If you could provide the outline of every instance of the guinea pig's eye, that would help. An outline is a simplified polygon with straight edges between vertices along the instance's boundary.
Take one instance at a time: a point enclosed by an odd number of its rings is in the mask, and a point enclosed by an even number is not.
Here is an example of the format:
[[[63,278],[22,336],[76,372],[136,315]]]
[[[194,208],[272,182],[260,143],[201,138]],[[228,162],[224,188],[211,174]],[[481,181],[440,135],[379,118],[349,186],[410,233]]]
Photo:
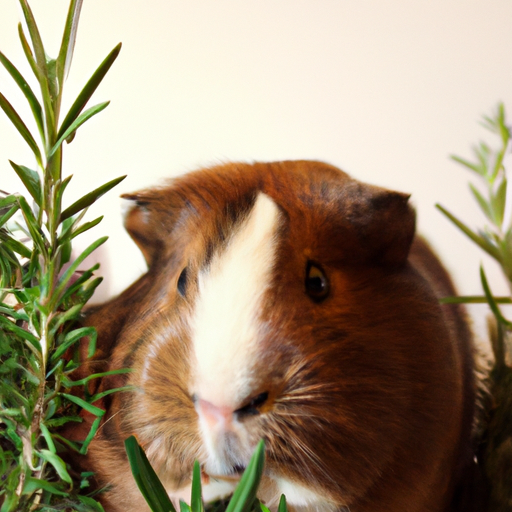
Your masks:
[[[178,279],[177,285],[177,289],[180,294],[184,297],[186,293],[187,284],[188,280],[188,274],[187,267],[185,267],[182,271]]]
[[[325,299],[329,294],[330,289],[329,282],[323,270],[316,264],[312,262],[308,262],[306,270],[306,275],[305,284],[306,292],[314,301],[319,302]]]

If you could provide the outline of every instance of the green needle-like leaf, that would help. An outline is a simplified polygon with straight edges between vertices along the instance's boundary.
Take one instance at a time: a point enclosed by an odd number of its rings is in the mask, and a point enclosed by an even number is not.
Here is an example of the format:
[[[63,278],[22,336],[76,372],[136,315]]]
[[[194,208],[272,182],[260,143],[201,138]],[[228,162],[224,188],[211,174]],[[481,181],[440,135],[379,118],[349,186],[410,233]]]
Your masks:
[[[60,136],[55,144],[48,153],[48,157],[52,157],[56,152],[62,144],[64,140],[68,139],[77,129],[89,119],[106,108],[111,102],[107,101],[92,107],[87,110],[77,118],[61,136]]]
[[[67,334],[57,349],[51,357],[50,361],[53,363],[59,360],[62,355],[72,346],[81,339],[86,336],[90,336],[88,337],[93,340],[89,343],[93,343],[95,347],[97,334],[95,327],[82,327],[72,331]],[[94,350],[93,353],[88,356],[91,357],[94,355]]]
[[[17,335],[21,338],[32,344],[37,351],[41,352],[41,347],[39,341],[33,334],[18,326],[4,317],[0,315],[0,329],[7,330],[12,332]]]
[[[26,224],[32,239],[35,245],[43,255],[47,253],[46,245],[46,240],[31,209],[28,204],[24,197],[20,196],[18,200],[21,209],[23,213]]]
[[[69,7],[62,40],[57,61],[57,73],[58,83],[62,85],[68,74],[74,51],[79,19],[83,2],[83,0],[72,0]]]
[[[8,220],[18,211],[19,207],[19,205],[15,204],[8,210],[4,214],[0,216],[0,227],[7,223]],[[30,250],[29,253],[30,255]]]
[[[45,121],[45,135],[44,140],[48,142],[48,136],[54,136],[55,116],[51,95],[50,94],[48,74],[46,67],[42,70],[37,63],[23,30],[21,23],[18,26],[18,30],[20,41],[26,57],[30,65],[33,72],[39,83],[42,95],[44,110],[46,118]],[[51,133],[47,133],[49,128],[52,128]]]
[[[24,166],[18,165],[11,161],[9,161],[11,165],[38,206],[41,206],[42,198],[41,184],[39,174],[35,171]]]
[[[44,438],[48,446],[48,449],[53,453],[57,453],[57,451],[50,432],[48,428],[44,423],[40,423],[40,428]]]
[[[149,506],[152,512],[176,512],[174,507],[171,502],[166,491],[148,460],[143,450],[139,445],[135,437],[131,436],[125,440],[125,447],[130,464],[133,476],[141,492]]]
[[[94,420],[90,430],[81,448],[80,447],[80,452],[83,456],[87,453],[88,447],[95,435],[99,428],[101,421],[101,415]]]
[[[470,183],[469,186],[472,193],[478,204],[485,215],[491,222],[495,223],[496,220],[494,216],[492,208],[482,195],[474,185]]]
[[[99,224],[102,220],[104,216],[100,216],[92,221],[88,222],[85,223],[74,230],[71,235],[71,238],[74,238],[80,234],[84,233],[85,232]]]
[[[42,72],[44,76],[48,76],[46,62],[46,55],[41,37],[34,17],[27,0],[20,0],[20,3],[27,26],[32,43],[33,48],[37,65]]]
[[[55,469],[62,480],[72,485],[72,480],[67,470],[64,462],[57,454],[52,452],[49,450],[39,450],[38,453],[41,457],[52,465]]]
[[[65,210],[62,213],[60,218],[61,222],[93,204],[96,200],[114,187],[123,180],[125,179],[126,175],[110,181],[87,194],[78,200]]]
[[[91,244],[84,250],[66,270],[59,280],[55,288],[52,306],[57,303],[73,275],[77,270],[79,266],[88,256],[108,239],[108,237],[102,237]]]
[[[201,473],[201,469],[198,461],[196,460],[194,464],[191,491],[191,506],[192,512],[204,512],[204,507],[202,499]]]
[[[27,143],[31,149],[39,165],[43,166],[41,153],[37,144],[35,140],[27,127],[21,118],[2,93],[0,93],[0,106],[10,120]]]
[[[35,77],[37,78],[40,83],[41,80],[41,72],[37,65],[31,48],[26,37],[21,23],[18,23],[18,33],[23,50],[33,72]]]
[[[263,470],[265,457],[265,445],[262,439],[258,444],[254,453],[236,489],[225,512],[250,512],[256,498],[256,494],[261,478]]]
[[[78,405],[98,418],[102,418],[106,411],[95,406],[79,397],[70,394],[64,393],[60,393],[61,396],[65,397],[72,402]]]
[[[34,478],[30,476],[26,478],[25,484],[23,488],[23,495],[27,495],[31,494],[40,489],[42,489],[52,494],[63,496],[67,496],[67,492],[65,492],[60,488],[56,485],[49,482],[45,480],[39,479]]]
[[[499,262],[500,262],[500,255],[498,249],[487,241],[487,240],[480,236],[475,233],[463,223],[454,216],[439,204],[436,204],[436,207],[446,216],[463,232],[472,240],[485,251]]]
[[[21,74],[17,69],[1,51],[0,53],[0,61],[11,75],[24,94],[29,104],[43,141],[45,140],[43,120],[42,108],[38,100],[29,85]]]
[[[480,275],[482,286],[484,290],[485,295],[490,308],[493,313],[498,321],[509,329],[512,329],[512,323],[504,318],[493,296],[488,283],[483,267],[481,265],[480,270]]]
[[[68,138],[74,130],[68,131],[79,115],[99,85],[119,54],[121,47],[121,43],[111,51],[111,52],[100,65],[82,90],[73,104],[61,125],[57,136],[59,140]],[[67,132],[68,136],[64,136]]]
[[[281,496],[278,508],[278,512],[287,512],[286,498],[284,494]]]
[[[440,299],[440,304],[481,304],[488,303],[486,296],[453,296],[451,297],[445,297]],[[509,297],[494,297],[495,302],[498,304],[512,304],[512,299]]]
[[[472,170],[481,176],[485,176],[485,169],[462,158],[451,154],[451,158],[458,163],[466,167],[471,170]]]
[[[495,197],[491,197],[491,205],[493,209],[496,225],[499,228],[501,228],[503,222],[505,210],[506,200],[507,184],[507,180],[504,176],[494,196]]]

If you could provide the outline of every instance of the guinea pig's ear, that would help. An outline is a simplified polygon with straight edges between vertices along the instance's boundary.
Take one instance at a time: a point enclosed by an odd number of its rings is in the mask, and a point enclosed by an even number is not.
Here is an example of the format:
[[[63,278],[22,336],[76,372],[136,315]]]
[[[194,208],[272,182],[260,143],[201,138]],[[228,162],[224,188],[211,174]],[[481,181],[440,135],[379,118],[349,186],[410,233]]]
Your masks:
[[[154,194],[147,192],[141,192],[132,194],[122,194],[122,198],[131,202],[125,212],[124,223],[126,229],[141,251],[149,268],[154,263],[163,246],[163,242],[161,238],[161,234],[155,225],[151,207],[155,200]]]
[[[397,266],[406,262],[415,231],[415,212],[409,203],[410,195],[381,188],[376,186],[363,184],[359,189],[359,199],[352,206],[352,224],[356,226],[369,250],[372,258],[386,265]]]

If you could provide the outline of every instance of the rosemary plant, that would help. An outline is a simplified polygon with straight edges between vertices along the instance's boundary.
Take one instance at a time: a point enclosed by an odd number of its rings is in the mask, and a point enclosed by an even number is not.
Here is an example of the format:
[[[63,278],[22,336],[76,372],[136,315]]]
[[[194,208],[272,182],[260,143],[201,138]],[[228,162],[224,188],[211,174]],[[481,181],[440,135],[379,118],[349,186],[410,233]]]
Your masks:
[[[491,343],[494,356],[494,363],[489,376],[489,392],[492,402],[488,416],[485,420],[485,429],[482,440],[481,464],[489,486],[490,497],[487,512],[503,512],[512,510],[512,321],[506,318],[500,308],[500,304],[512,304],[511,296],[495,297],[490,288],[483,266],[480,266],[480,275],[484,296],[452,297],[445,299],[445,303],[488,303],[495,320],[490,333]],[[436,205],[447,217],[475,243],[499,263],[508,286],[512,291],[512,198],[508,189],[507,170],[504,163],[506,154],[511,150],[512,136],[511,129],[507,124],[504,106],[500,103],[494,117],[484,117],[483,125],[499,139],[495,149],[482,142],[474,149],[475,161],[470,161],[456,156],[452,158],[477,175],[482,183],[485,193],[481,193],[477,187],[470,183],[471,192],[489,222],[482,230],[474,231],[440,205]]]
[[[54,59],[47,56],[36,22],[27,0],[19,0],[28,33],[19,24],[19,38],[39,90],[35,92],[19,71],[4,54],[0,53],[0,61],[17,84],[29,104],[40,142],[1,92],[0,106],[30,149],[35,163],[29,167],[9,162],[25,187],[27,194],[4,195],[0,200],[0,512],[44,510],[103,510],[87,492],[88,474],[75,474],[60,455],[63,449],[84,454],[104,412],[92,404],[100,397],[88,395],[84,389],[80,397],[72,390],[88,381],[72,382],[70,375],[78,367],[77,342],[88,338],[89,357],[94,353],[96,334],[93,328],[82,328],[77,323],[83,308],[101,279],[93,276],[97,265],[85,271],[78,270],[81,264],[107,238],[100,238],[72,260],[72,242],[75,237],[97,225],[103,217],[86,222],[82,221],[88,207],[124,178],[118,178],[90,192],[69,206],[64,207],[64,194],[72,176],[64,177],[62,171],[64,142],[70,143],[79,127],[107,106],[107,102],[85,109],[90,98],[119,54],[120,44],[107,56],[81,91],[65,116],[61,116],[61,104],[65,81],[72,59],[82,0],[71,0],[58,56]],[[81,407],[98,417],[85,442],[77,443],[66,439],[59,430],[65,423],[82,421],[78,415]]]

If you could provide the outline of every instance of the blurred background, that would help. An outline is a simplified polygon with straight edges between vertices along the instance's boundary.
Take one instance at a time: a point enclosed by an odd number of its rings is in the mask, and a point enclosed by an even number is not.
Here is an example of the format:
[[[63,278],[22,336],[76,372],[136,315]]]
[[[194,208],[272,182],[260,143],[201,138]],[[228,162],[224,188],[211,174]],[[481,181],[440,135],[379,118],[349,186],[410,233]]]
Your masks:
[[[449,158],[450,154],[471,158],[471,145],[484,138],[492,145],[499,142],[478,124],[482,115],[494,112],[499,101],[503,101],[512,122],[512,2],[508,0],[296,0],[86,0],[83,7],[73,65],[68,81],[66,110],[97,66],[117,43],[123,41],[123,51],[89,105],[110,99],[111,105],[81,128],[72,144],[64,149],[64,173],[75,175],[67,191],[69,203],[86,192],[124,173],[129,177],[88,211],[89,220],[103,213],[106,219],[87,236],[78,237],[77,250],[105,233],[111,237],[97,255],[104,280],[94,300],[101,301],[120,292],[146,269],[143,259],[122,228],[120,194],[157,184],[163,180],[201,166],[232,160],[320,159],[336,165],[360,180],[410,193],[418,214],[418,229],[429,239],[454,276],[461,294],[481,294],[478,266],[483,261],[496,294],[507,292],[496,267],[433,206],[437,201],[474,228],[485,222],[470,194],[467,181],[477,178]],[[0,188],[13,192],[23,189],[7,161],[32,166],[28,147],[0,111]],[[68,0],[31,0],[48,54],[57,55]],[[20,14],[17,0],[0,0],[0,48],[28,77],[29,73],[16,32]],[[30,114],[23,98],[3,68],[0,72],[0,89],[26,119]],[[478,328],[482,326],[487,306],[471,308]]]

